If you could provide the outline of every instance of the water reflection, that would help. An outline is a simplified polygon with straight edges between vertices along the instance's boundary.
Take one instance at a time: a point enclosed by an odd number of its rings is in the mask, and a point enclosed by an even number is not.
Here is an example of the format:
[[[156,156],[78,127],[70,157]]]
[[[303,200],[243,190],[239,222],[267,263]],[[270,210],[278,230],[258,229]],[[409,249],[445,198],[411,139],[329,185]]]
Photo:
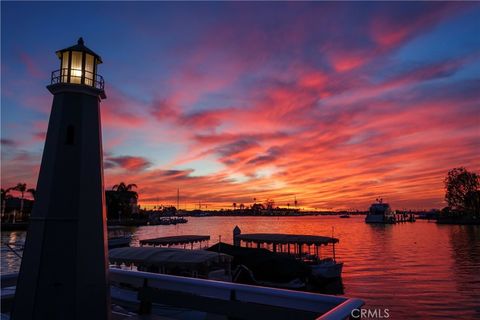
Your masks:
[[[21,260],[17,255],[22,255],[23,246],[25,239],[25,231],[12,231],[8,232],[1,232],[1,273],[7,273],[19,271]],[[15,252],[11,251],[15,249]]]
[[[452,247],[451,254],[453,261],[453,275],[456,286],[456,290],[459,294],[456,302],[462,305],[468,310],[471,310],[473,316],[480,319],[480,301],[478,298],[478,294],[480,283],[480,229],[475,226],[454,226],[449,229],[449,239]],[[468,311],[466,315],[470,314]]]
[[[322,293],[343,294],[364,299],[369,307],[390,308],[391,319],[431,319],[441,317],[456,319],[467,319],[480,318],[480,228],[476,226],[457,226],[439,225],[425,221],[392,225],[370,225],[364,223],[364,217],[359,216],[341,220],[337,217],[312,217],[213,217],[189,218],[189,223],[178,225],[139,227],[127,229],[133,233],[132,245],[138,245],[138,240],[156,237],[189,234],[205,234],[211,236],[210,245],[216,243],[220,235],[223,242],[233,243],[233,229],[237,224],[244,233],[267,232],[310,234],[331,236],[333,226],[336,237],[341,241],[336,247],[337,260],[344,262],[343,281],[317,289]],[[19,259],[5,251],[2,245],[2,273],[19,269]],[[1,241],[23,241],[24,233],[4,232]]]

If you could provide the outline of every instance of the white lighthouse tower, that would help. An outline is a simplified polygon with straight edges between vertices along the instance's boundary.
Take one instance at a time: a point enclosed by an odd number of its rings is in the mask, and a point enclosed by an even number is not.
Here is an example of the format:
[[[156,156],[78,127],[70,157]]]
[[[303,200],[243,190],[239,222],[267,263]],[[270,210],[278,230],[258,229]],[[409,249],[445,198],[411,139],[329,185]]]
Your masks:
[[[44,319],[53,320],[76,319],[110,319],[110,298],[109,294],[105,203],[104,198],[102,146],[100,112],[99,108],[101,99],[106,99],[103,78],[97,74],[97,67],[102,61],[101,57],[85,46],[81,37],[77,44],[56,52],[60,60],[60,69],[52,73],[51,84],[46,87],[54,95],[46,139],[37,186],[37,197],[30,221],[18,281],[11,319],[18,320]]]

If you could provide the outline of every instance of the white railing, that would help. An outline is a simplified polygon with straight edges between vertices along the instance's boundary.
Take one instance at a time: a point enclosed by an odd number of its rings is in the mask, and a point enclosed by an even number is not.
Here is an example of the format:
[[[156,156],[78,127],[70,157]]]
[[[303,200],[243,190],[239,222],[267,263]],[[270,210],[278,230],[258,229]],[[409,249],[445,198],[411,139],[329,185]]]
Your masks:
[[[251,305],[251,311],[255,313],[255,306],[262,305],[277,309],[294,310],[305,313],[312,313],[317,320],[333,320],[348,319],[352,310],[358,309],[365,303],[361,300],[343,297],[288,290],[216,281],[159,274],[135,271],[115,269],[111,268],[109,274],[111,285],[127,287],[133,290],[141,290],[146,287],[162,291],[173,292],[180,294],[193,295],[218,301],[231,302],[233,297],[235,302],[241,302],[243,306],[247,308]],[[15,285],[18,274],[6,274],[1,276],[1,287],[5,287]]]

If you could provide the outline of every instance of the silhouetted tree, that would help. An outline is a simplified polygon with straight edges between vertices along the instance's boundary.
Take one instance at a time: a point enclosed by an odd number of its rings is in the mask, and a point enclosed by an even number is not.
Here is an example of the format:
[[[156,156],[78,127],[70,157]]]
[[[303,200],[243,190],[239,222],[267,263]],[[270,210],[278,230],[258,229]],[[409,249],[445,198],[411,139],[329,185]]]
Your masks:
[[[479,215],[480,208],[480,193],[479,189],[480,181],[479,176],[475,173],[467,171],[463,166],[459,168],[455,168],[449,171],[444,181],[446,193],[445,194],[445,199],[450,210],[456,212],[463,214],[467,213],[474,215]]]
[[[137,185],[135,184],[128,184],[128,185],[123,182],[120,182],[120,183],[113,186],[112,189],[112,190],[120,192],[129,191],[133,191],[133,188],[137,188]]]
[[[36,190],[35,188],[31,188],[25,191],[29,193],[30,193],[30,194],[35,201],[36,195]]]
[[[236,210],[237,205],[234,201],[233,205],[233,209]]]
[[[265,209],[264,205],[259,203],[256,203],[252,205],[251,210],[254,214],[258,214],[262,212],[264,209],[265,211]]]
[[[126,219],[130,217],[133,210],[132,205],[132,198],[138,199],[138,193],[132,189],[137,188],[137,184],[125,184],[124,182],[120,182],[120,183],[113,186],[111,191],[106,191],[106,202],[108,211],[108,215],[109,219]]]
[[[10,195],[8,194],[11,190],[12,188],[3,189],[2,187],[1,192],[1,214],[2,218],[5,212],[6,200],[6,199],[10,197]]]
[[[14,187],[12,189],[17,191],[21,193],[20,211],[21,216],[23,216],[24,200],[24,195],[27,189],[27,187],[26,183],[19,183]]]
[[[273,199],[267,199],[265,203],[265,206],[267,210],[271,210],[274,209],[275,203]]]

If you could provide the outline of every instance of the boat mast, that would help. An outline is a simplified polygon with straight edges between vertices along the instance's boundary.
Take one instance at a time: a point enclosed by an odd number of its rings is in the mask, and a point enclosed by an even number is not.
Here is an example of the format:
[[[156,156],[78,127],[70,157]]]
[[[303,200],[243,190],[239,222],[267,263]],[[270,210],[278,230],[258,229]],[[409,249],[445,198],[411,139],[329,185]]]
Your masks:
[[[177,188],[177,207],[176,207],[178,211],[180,209],[179,204],[179,188]]]

